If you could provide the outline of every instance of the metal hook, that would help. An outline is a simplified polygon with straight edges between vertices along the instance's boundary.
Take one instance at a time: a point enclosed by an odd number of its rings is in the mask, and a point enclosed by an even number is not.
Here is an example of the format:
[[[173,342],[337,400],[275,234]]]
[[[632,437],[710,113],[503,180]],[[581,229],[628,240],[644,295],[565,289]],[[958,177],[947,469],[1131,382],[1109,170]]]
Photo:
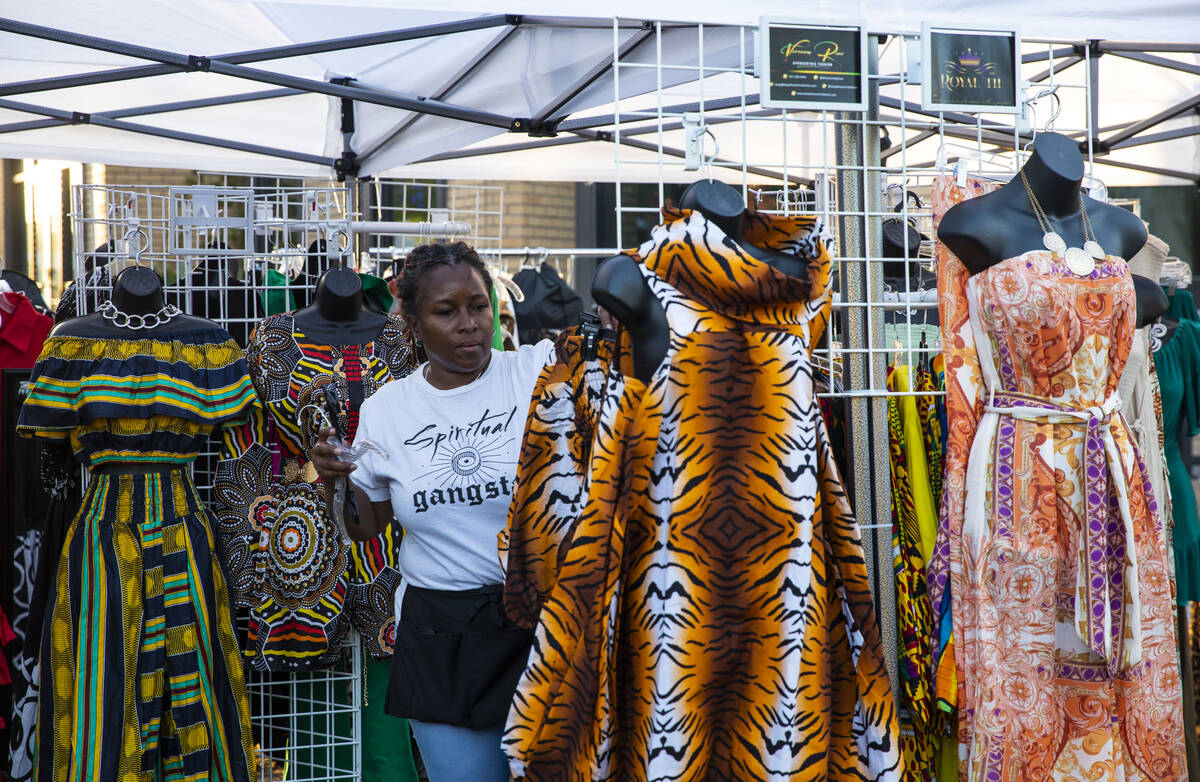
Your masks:
[[[143,253],[149,246],[149,238],[136,219],[135,219],[123,238],[125,245],[126,256],[129,257],[130,240],[135,237],[141,237],[142,241],[137,244],[137,249],[133,252],[131,260],[137,265],[141,266],[141,257]]]
[[[1062,108],[1061,98],[1057,94],[1058,84],[1050,88],[1042,90],[1032,98],[1023,102],[1033,114],[1033,119],[1036,119],[1036,104],[1044,97],[1051,96],[1053,104],[1053,112],[1043,127],[1043,132],[1052,132],[1055,122],[1061,114]],[[1037,136],[1036,123],[1030,122],[1031,131],[1030,140],[1023,146],[1023,152],[1028,152]]]
[[[709,126],[705,125],[703,129],[705,135],[712,139],[714,147],[711,155],[704,157],[703,162],[705,177],[711,179],[711,170],[712,164],[719,155],[719,142]]]
[[[344,259],[351,254],[350,247],[350,238],[342,228],[336,228],[327,233],[326,242],[326,249],[327,257],[330,261],[337,260],[339,266],[346,266]],[[340,241],[334,242],[335,238],[340,236],[345,242],[343,245]]]
[[[943,112],[938,112],[938,134],[939,144],[935,159],[935,164],[939,171],[945,172],[947,163],[945,146],[944,119]]]

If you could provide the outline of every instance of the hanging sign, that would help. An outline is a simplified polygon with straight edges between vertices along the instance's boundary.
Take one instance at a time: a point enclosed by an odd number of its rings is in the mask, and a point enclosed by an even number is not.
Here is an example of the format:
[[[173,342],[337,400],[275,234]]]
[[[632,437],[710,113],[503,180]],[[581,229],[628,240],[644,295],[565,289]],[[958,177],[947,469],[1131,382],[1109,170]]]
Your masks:
[[[866,30],[861,22],[819,24],[791,18],[764,16],[760,18],[757,67],[760,84],[760,103],[762,107],[801,110],[865,110],[867,101]]]
[[[990,113],[1020,113],[1020,40],[1017,28],[984,28],[962,29],[940,27],[926,23],[922,28],[922,109],[930,111],[956,111]]]

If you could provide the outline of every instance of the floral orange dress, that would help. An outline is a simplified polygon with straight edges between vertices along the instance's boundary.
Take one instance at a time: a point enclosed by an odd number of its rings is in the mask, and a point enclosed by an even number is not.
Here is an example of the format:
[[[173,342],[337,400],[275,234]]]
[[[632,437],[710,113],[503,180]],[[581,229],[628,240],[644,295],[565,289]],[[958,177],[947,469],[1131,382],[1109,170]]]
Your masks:
[[[1180,780],[1186,776],[1173,601],[1162,523],[1136,442],[1119,412],[1117,388],[1135,330],[1135,295],[1126,261],[1111,255],[1085,277],[1077,277],[1047,252],[1038,250],[1007,259],[972,276],[953,254],[943,253],[939,271],[939,299],[945,358],[949,434],[938,546],[930,572],[948,564],[958,685],[960,779],[1011,782],[1030,780]],[[935,606],[944,582],[932,585]]]

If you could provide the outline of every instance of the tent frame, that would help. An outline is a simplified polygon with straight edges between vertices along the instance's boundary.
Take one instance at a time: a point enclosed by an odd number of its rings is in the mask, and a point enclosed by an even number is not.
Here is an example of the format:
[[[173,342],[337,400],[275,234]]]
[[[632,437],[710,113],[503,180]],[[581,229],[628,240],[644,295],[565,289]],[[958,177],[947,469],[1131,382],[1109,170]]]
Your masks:
[[[146,60],[152,64],[0,84],[0,97],[143,78],[180,72],[209,72],[269,85],[276,89],[98,112],[76,112],[0,98],[0,107],[45,117],[0,126],[0,134],[68,125],[89,123],[120,130],[331,167],[340,181],[357,175],[359,166],[424,114],[504,129],[532,137],[528,142],[435,155],[420,162],[591,141],[613,141],[614,134],[600,128],[619,119],[571,121],[561,110],[576,96],[613,68],[614,57],[608,54],[531,117],[511,117],[446,101],[444,97],[481,65],[522,26],[634,29],[635,33],[618,48],[618,57],[627,55],[649,38],[654,26],[649,21],[500,14],[493,14],[463,20],[231,53],[204,56],[168,51],[0,17],[0,31]],[[346,77],[322,81],[287,75],[247,64],[320,53],[340,51],[490,28],[504,28],[491,42],[430,96],[353,86]],[[293,96],[304,92],[342,98],[342,130],[347,142],[339,159],[130,122],[124,118]],[[1154,133],[1145,132],[1172,118],[1200,109],[1199,95],[1146,118],[1120,123],[1102,137],[1095,121],[1099,107],[1099,57],[1107,54],[1200,76],[1200,66],[1175,61],[1154,53],[1200,53],[1200,44],[1091,40],[1022,57],[1022,62],[1051,61],[1050,68],[1032,79],[1039,83],[1055,72],[1087,60],[1092,84],[1091,137],[1078,143],[1105,164],[1182,179],[1200,187],[1200,174],[1123,162],[1106,158],[1114,150],[1200,134],[1200,125]],[[354,100],[413,112],[389,137],[361,153],[349,148]],[[1031,137],[1002,122],[984,121],[956,112],[930,112],[913,103],[882,97],[880,106],[939,118],[951,133],[954,125],[970,126],[973,136],[981,123],[985,142],[1009,149]],[[920,138],[920,134],[885,151],[891,155]],[[726,99],[756,105],[757,95]],[[879,84],[891,83],[899,77],[881,74]],[[705,101],[705,109],[715,109],[721,102]],[[683,156],[682,150],[664,149],[665,154]],[[671,23],[670,27],[698,27],[690,23]],[[572,136],[554,138],[562,131]]]

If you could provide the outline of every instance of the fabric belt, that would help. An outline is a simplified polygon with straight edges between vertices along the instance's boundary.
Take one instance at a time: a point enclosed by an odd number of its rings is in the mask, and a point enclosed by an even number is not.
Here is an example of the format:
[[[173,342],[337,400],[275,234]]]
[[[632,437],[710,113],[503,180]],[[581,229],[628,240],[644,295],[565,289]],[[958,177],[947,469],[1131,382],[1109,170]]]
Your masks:
[[[1110,481],[1125,485],[1127,481],[1121,469],[1109,469],[1111,464],[1120,460],[1109,424],[1120,407],[1120,397],[1114,392],[1103,404],[1080,408],[1069,407],[1045,398],[1013,392],[992,392],[983,411],[1023,420],[1085,427],[1082,478],[1085,502],[1085,515],[1073,554],[1077,563],[1075,606],[1076,631],[1091,650],[1106,660],[1111,674],[1119,670],[1125,652],[1131,652],[1130,663],[1140,660],[1140,619],[1136,555],[1131,549],[1134,538],[1126,491],[1117,491],[1116,507],[1112,506],[1108,490]],[[1137,642],[1132,649],[1125,649],[1126,631]],[[1131,610],[1127,610],[1127,593],[1130,598]]]

